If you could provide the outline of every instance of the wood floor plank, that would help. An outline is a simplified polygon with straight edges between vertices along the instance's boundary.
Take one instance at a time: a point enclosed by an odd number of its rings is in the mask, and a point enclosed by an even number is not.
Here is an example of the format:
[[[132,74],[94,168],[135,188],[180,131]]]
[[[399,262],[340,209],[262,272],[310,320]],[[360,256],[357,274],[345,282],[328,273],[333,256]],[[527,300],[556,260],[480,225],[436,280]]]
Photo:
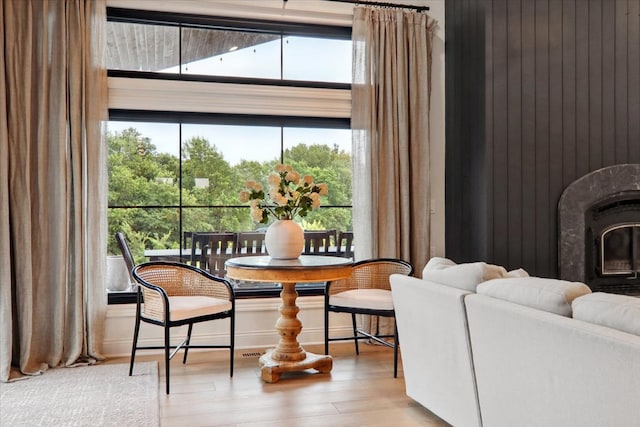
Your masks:
[[[190,351],[188,363],[184,366],[179,355],[171,363],[171,395],[164,394],[164,371],[162,355],[140,354],[135,361],[158,360],[160,370],[159,393],[161,426],[222,427],[353,426],[430,426],[445,427],[449,425],[405,395],[401,363],[398,378],[393,378],[393,353],[386,347],[362,344],[359,357],[355,353],[352,344],[332,344],[333,368],[330,374],[321,374],[312,370],[282,374],[280,381],[270,384],[261,380],[257,357],[253,353],[262,353],[256,350],[236,352],[234,377],[229,377],[228,351]],[[106,363],[127,363],[129,358],[113,358]],[[304,346],[309,351],[321,353],[321,346]],[[242,353],[251,355],[243,358]]]

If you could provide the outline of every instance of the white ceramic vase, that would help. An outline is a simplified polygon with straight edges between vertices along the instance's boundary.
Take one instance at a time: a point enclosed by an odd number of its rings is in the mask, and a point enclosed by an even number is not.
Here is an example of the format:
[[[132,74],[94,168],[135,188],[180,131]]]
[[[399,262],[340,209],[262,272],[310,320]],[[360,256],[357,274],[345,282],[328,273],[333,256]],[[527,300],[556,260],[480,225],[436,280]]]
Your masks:
[[[304,248],[304,232],[301,226],[293,220],[277,220],[268,227],[265,236],[265,244],[267,252],[271,258],[278,259],[295,259],[300,256]]]

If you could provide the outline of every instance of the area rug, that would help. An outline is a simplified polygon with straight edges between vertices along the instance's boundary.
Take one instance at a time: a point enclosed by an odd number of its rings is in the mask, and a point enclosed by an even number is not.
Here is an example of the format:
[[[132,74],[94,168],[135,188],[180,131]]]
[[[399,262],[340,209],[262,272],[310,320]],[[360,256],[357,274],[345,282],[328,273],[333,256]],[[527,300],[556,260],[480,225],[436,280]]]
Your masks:
[[[128,376],[128,364],[112,364],[51,369],[42,375],[9,383],[0,383],[0,426],[135,426],[154,427],[159,425],[158,392],[158,362],[142,362],[135,364],[133,376]]]

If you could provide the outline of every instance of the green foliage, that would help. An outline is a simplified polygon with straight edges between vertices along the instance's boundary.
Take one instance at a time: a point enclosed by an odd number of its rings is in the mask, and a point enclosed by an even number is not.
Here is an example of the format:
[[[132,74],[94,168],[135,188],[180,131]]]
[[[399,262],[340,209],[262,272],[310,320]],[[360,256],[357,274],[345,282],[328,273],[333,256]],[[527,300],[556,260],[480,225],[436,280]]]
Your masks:
[[[173,155],[158,152],[155,146],[134,127],[108,134],[109,146],[109,201],[108,223],[110,237],[118,231],[125,231],[136,262],[144,261],[144,249],[180,248],[182,240],[180,234],[180,215],[182,203],[182,231],[239,231],[260,228],[251,219],[249,208],[241,203],[238,196],[248,180],[258,180],[266,189],[268,176],[280,161],[276,154],[271,161],[261,162],[243,160],[235,166],[230,165],[216,147],[203,137],[193,137],[182,145],[182,176],[180,176],[180,159]],[[349,206],[351,202],[351,156],[336,146],[298,144],[284,152],[285,162],[304,175],[312,175],[315,182],[328,184],[328,194],[321,197],[321,207],[307,212],[302,224],[305,229],[329,229],[352,230],[351,208],[330,208],[326,206]],[[108,254],[120,254],[115,238],[109,238]],[[182,177],[182,192],[179,184]]]
[[[322,206],[337,206],[351,205],[352,196],[351,198],[352,166],[350,154],[339,150],[337,146],[331,147],[319,144],[309,145],[300,144],[284,151],[285,162],[292,165],[292,167],[304,174],[309,174],[313,176],[316,182],[323,182],[327,184],[329,189],[328,196],[322,200]]]

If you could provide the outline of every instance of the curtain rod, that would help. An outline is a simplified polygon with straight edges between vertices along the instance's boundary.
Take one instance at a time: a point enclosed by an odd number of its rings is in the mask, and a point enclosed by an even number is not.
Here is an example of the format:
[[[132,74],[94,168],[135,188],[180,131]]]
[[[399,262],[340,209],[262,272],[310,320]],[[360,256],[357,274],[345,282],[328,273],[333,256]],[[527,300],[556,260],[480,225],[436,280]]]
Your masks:
[[[430,9],[429,6],[420,6],[396,3],[359,0],[327,0],[329,1],[346,3],[350,3],[358,5],[367,5],[385,7],[395,7],[400,8],[413,9],[418,12],[427,11]]]
[[[360,0],[326,0],[329,1],[347,3],[358,5],[365,5],[385,7],[393,7],[400,8],[413,9],[417,11],[417,12],[421,12],[430,10],[429,6],[420,6],[404,4],[399,4],[387,2],[383,2]],[[287,0],[283,0],[286,5]]]

